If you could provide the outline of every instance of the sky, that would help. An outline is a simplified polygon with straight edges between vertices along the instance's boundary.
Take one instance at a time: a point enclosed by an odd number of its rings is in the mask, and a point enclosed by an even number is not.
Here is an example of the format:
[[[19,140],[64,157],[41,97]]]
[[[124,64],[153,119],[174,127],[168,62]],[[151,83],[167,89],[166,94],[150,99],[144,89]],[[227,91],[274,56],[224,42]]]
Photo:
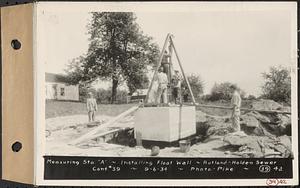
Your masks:
[[[201,9],[190,11],[187,8],[179,11],[177,9],[165,11],[161,9],[157,11],[141,11],[139,8],[135,13],[137,17],[137,22],[144,33],[153,37],[153,39],[161,48],[168,33],[174,34],[174,42],[184,69],[187,74],[195,74],[200,75],[205,84],[205,93],[209,93],[214,83],[229,82],[235,83],[248,94],[259,96],[263,83],[262,72],[268,71],[270,66],[276,66],[280,65],[288,67],[291,66],[291,47],[292,43],[291,36],[292,30],[291,23],[291,13],[284,9],[270,9],[266,10],[260,9],[241,10],[237,8],[216,10]],[[90,9],[87,8],[74,11],[61,11],[54,9],[41,11],[41,16],[38,18],[42,24],[38,25],[42,40],[39,44],[45,52],[43,57],[45,65],[46,72],[63,73],[67,63],[71,60],[87,52],[89,41],[86,26],[90,20]]]

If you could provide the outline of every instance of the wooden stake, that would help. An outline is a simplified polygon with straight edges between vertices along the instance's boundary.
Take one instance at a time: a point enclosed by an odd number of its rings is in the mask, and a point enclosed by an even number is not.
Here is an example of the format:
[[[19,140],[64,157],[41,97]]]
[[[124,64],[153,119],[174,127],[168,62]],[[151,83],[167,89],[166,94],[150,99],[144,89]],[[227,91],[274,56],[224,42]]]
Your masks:
[[[188,86],[189,91],[191,95],[193,104],[196,105],[195,99],[193,93],[191,89],[191,87],[187,78],[185,75],[182,65],[177,52],[173,41],[171,37],[170,38],[171,45],[172,45],[177,59],[182,73],[185,80]]]

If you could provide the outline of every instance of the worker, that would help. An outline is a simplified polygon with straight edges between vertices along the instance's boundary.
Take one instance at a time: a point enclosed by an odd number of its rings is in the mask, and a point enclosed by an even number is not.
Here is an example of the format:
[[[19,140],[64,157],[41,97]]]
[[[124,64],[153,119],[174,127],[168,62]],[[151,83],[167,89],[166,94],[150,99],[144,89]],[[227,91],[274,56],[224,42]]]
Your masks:
[[[97,105],[96,99],[94,97],[92,92],[90,92],[89,91],[87,100],[86,104],[88,113],[88,116],[89,122],[94,122],[95,120],[95,112],[98,110]]]
[[[183,90],[182,94],[183,96],[183,100],[184,102],[188,102],[189,92],[187,87],[184,87]]]
[[[232,126],[234,130],[234,132],[239,132],[240,130],[240,115],[241,99],[237,86],[233,85],[229,88],[232,90],[232,97],[231,101],[232,109],[232,117],[231,115],[232,122]]]
[[[180,105],[181,101],[181,85],[182,79],[181,75],[180,75],[178,70],[173,71],[175,72],[174,77],[173,75],[172,82],[173,88],[172,93],[175,104],[179,103]]]
[[[168,82],[167,74],[163,72],[163,67],[161,66],[158,71],[157,76],[158,83],[158,87],[156,99],[156,103],[160,103],[162,97],[162,99],[164,104],[167,104],[168,102],[167,92]]]
[[[170,56],[166,50],[165,49],[162,60],[161,65],[163,68],[163,72],[166,73],[168,80],[171,81],[170,74]]]

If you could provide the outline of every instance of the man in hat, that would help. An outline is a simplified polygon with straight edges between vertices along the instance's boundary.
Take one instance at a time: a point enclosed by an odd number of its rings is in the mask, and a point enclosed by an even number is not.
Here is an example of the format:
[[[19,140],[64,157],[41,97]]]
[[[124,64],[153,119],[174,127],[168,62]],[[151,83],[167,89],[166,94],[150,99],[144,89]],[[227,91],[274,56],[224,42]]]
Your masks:
[[[240,115],[241,99],[237,86],[233,85],[230,86],[232,87],[230,87],[233,92],[232,95],[231,103],[232,107],[232,117],[231,115],[232,122],[232,126],[235,132],[239,132],[240,130]]]
[[[90,92],[89,91],[87,100],[86,104],[88,113],[89,122],[94,122],[95,120],[95,113],[98,109],[97,108],[97,103],[95,98],[94,97],[92,92]]]

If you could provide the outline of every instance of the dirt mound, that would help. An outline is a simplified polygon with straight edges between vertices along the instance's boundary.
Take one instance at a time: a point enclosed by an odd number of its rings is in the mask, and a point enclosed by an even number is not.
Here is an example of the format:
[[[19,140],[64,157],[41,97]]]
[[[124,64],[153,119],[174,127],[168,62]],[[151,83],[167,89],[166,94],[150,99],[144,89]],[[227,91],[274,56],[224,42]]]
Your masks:
[[[255,111],[245,112],[240,116],[241,134],[233,133],[230,116],[213,116],[197,110],[197,133],[205,136],[207,141],[212,136],[223,136],[224,148],[229,149],[225,153],[242,157],[292,157],[291,146],[291,118],[290,114],[268,113],[259,112]],[[257,101],[250,103],[252,109],[263,110],[277,110],[286,111],[291,110],[287,107],[283,107],[279,104],[271,100],[261,100]]]
[[[264,136],[273,136],[271,135],[279,136],[286,135],[291,136],[291,116],[288,114],[270,113],[266,113],[254,111],[250,111],[245,113],[240,116],[241,124],[241,128],[245,133],[249,135]],[[197,123],[197,133],[205,136],[216,135],[225,135],[233,131],[231,127],[231,123],[230,116],[216,116],[208,114],[202,111],[197,111],[196,119]],[[289,107],[284,107],[278,103],[271,100],[256,100],[249,102],[251,108],[259,110],[282,110],[289,111]]]
[[[197,111],[196,114],[196,134],[207,137],[214,135],[224,136],[225,135],[233,131],[233,128],[231,127],[231,123],[228,116],[215,116],[209,115],[201,111]]]
[[[286,114],[263,114],[256,112],[250,112],[241,116],[241,129],[245,131],[247,134],[252,135],[262,136],[267,135],[265,136],[272,135],[278,136],[287,135],[291,136],[291,119],[290,115]]]
[[[239,156],[246,157],[254,157],[258,158],[265,157],[282,157],[286,158],[289,157],[293,157],[293,155],[291,149],[291,138],[288,136],[282,136],[277,138],[275,137],[270,137],[248,136],[232,135],[228,135],[224,137],[223,141],[233,147],[237,148],[236,151],[230,153],[232,154],[241,155]]]
[[[280,110],[283,106],[280,104],[272,100],[262,99],[261,100],[257,100],[253,101],[252,102],[250,105],[251,108],[258,110]]]

